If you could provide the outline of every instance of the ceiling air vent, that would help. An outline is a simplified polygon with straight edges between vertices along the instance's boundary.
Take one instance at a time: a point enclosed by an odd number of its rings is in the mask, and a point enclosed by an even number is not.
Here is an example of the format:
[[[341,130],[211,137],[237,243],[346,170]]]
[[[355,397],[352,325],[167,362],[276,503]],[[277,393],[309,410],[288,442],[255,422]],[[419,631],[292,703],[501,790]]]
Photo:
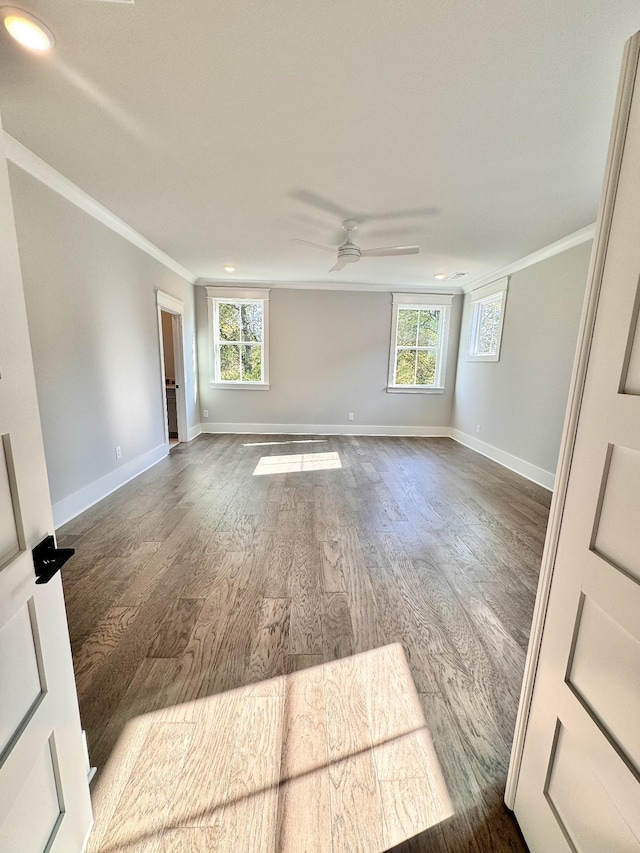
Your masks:
[[[453,281],[460,279],[468,275],[467,273],[461,272],[457,272],[448,276],[446,280]]]

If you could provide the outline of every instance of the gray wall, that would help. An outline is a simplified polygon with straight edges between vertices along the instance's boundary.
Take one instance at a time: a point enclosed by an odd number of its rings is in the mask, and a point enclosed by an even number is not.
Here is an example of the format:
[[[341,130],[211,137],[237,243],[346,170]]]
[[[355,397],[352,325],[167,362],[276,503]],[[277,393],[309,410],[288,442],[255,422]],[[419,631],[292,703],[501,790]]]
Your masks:
[[[589,241],[514,274],[510,278],[503,331],[500,362],[470,362],[466,361],[471,311],[469,294],[465,297],[460,342],[453,420],[453,428],[550,472],[555,472],[583,301],[592,242]],[[480,434],[476,433],[476,424],[482,425]]]
[[[445,394],[386,393],[391,327],[392,296],[388,293],[272,289],[270,295],[270,391],[210,389],[211,339],[209,334],[205,287],[196,287],[197,325],[200,373],[200,409],[209,411],[207,422],[233,424],[289,424],[348,425],[347,412],[354,412],[353,426],[433,427],[450,425],[462,297],[455,298],[452,309]]]
[[[271,391],[225,391],[210,389],[210,342],[205,288],[193,286],[16,167],[9,166],[52,499],[54,504],[163,444],[163,410],[155,290],[161,289],[185,302],[185,364],[187,371],[188,423],[240,424],[350,425],[346,413],[355,412],[353,427],[429,428],[449,426],[548,471],[555,471],[591,246],[583,244],[511,276],[500,361],[496,363],[466,362],[471,297],[465,297],[460,338],[461,297],[453,300],[445,394],[439,395],[386,393],[391,323],[390,293],[271,289]],[[191,354],[196,328],[200,370],[198,407]],[[122,460],[115,460],[115,445],[122,446]]]
[[[185,366],[193,375],[191,351],[194,333],[194,307],[193,286],[137,248],[16,167],[10,165],[10,177],[51,493],[53,504],[164,443],[161,375],[155,290],[160,289],[185,302]],[[187,380],[188,418],[190,426],[200,422],[195,402],[195,378],[192,374]],[[122,447],[122,459],[116,462],[115,445]]]

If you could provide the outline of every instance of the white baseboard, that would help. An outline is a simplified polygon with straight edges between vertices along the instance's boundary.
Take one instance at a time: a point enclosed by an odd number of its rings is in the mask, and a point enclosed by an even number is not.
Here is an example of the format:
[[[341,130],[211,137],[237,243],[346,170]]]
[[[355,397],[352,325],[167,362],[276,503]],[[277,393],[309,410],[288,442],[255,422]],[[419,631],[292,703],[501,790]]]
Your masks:
[[[489,458],[532,481],[550,490],[554,488],[555,474],[545,470],[460,431],[441,426],[429,427],[376,425],[282,424],[202,423],[188,429],[189,442],[202,433],[209,433],[323,435],[355,435],[421,437],[449,437]],[[168,444],[162,444],[52,505],[55,529],[63,525],[163,459],[169,452]]]
[[[301,424],[215,423],[201,423],[201,433],[273,434],[314,435],[367,435],[419,437],[450,437],[450,427],[390,426],[386,425],[380,426],[347,424],[336,425],[324,424]]]
[[[555,482],[555,474],[495,447],[472,436],[452,428],[450,432],[451,438],[460,443],[549,490],[553,490]]]
[[[163,459],[169,453],[169,445],[164,443],[134,459],[56,503],[52,505],[54,524],[56,529],[72,519],[128,482]]]

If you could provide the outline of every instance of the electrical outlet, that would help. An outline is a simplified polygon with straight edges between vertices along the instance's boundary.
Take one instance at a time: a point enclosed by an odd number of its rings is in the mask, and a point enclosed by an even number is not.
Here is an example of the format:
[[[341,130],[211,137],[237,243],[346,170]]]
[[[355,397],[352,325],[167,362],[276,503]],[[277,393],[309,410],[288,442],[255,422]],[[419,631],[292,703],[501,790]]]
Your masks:
[[[116,459],[121,459],[122,455],[122,453],[121,446],[117,446],[116,445],[115,450]]]
[[[350,412],[348,414],[348,419],[349,421],[353,421],[354,419],[354,413]]]
[[[478,435],[481,431],[481,426],[482,425],[478,424],[476,426],[476,432]]]
[[[207,409],[203,410],[203,416],[204,418],[208,418],[209,416],[209,410],[205,410]]]

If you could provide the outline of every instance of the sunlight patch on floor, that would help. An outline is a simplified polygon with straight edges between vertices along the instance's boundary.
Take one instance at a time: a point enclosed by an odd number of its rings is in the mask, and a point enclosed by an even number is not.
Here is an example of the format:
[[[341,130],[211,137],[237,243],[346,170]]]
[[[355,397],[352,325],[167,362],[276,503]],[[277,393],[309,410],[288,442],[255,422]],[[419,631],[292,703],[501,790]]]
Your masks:
[[[387,849],[449,818],[454,810],[401,645],[396,644],[135,717],[126,726],[93,791],[95,823],[87,853],[201,850],[258,853],[276,848],[284,853]]]
[[[259,476],[275,474],[292,473],[343,468],[340,459],[338,452],[327,452],[323,453],[310,453],[292,454],[280,456],[262,456],[253,472],[253,476]]]

